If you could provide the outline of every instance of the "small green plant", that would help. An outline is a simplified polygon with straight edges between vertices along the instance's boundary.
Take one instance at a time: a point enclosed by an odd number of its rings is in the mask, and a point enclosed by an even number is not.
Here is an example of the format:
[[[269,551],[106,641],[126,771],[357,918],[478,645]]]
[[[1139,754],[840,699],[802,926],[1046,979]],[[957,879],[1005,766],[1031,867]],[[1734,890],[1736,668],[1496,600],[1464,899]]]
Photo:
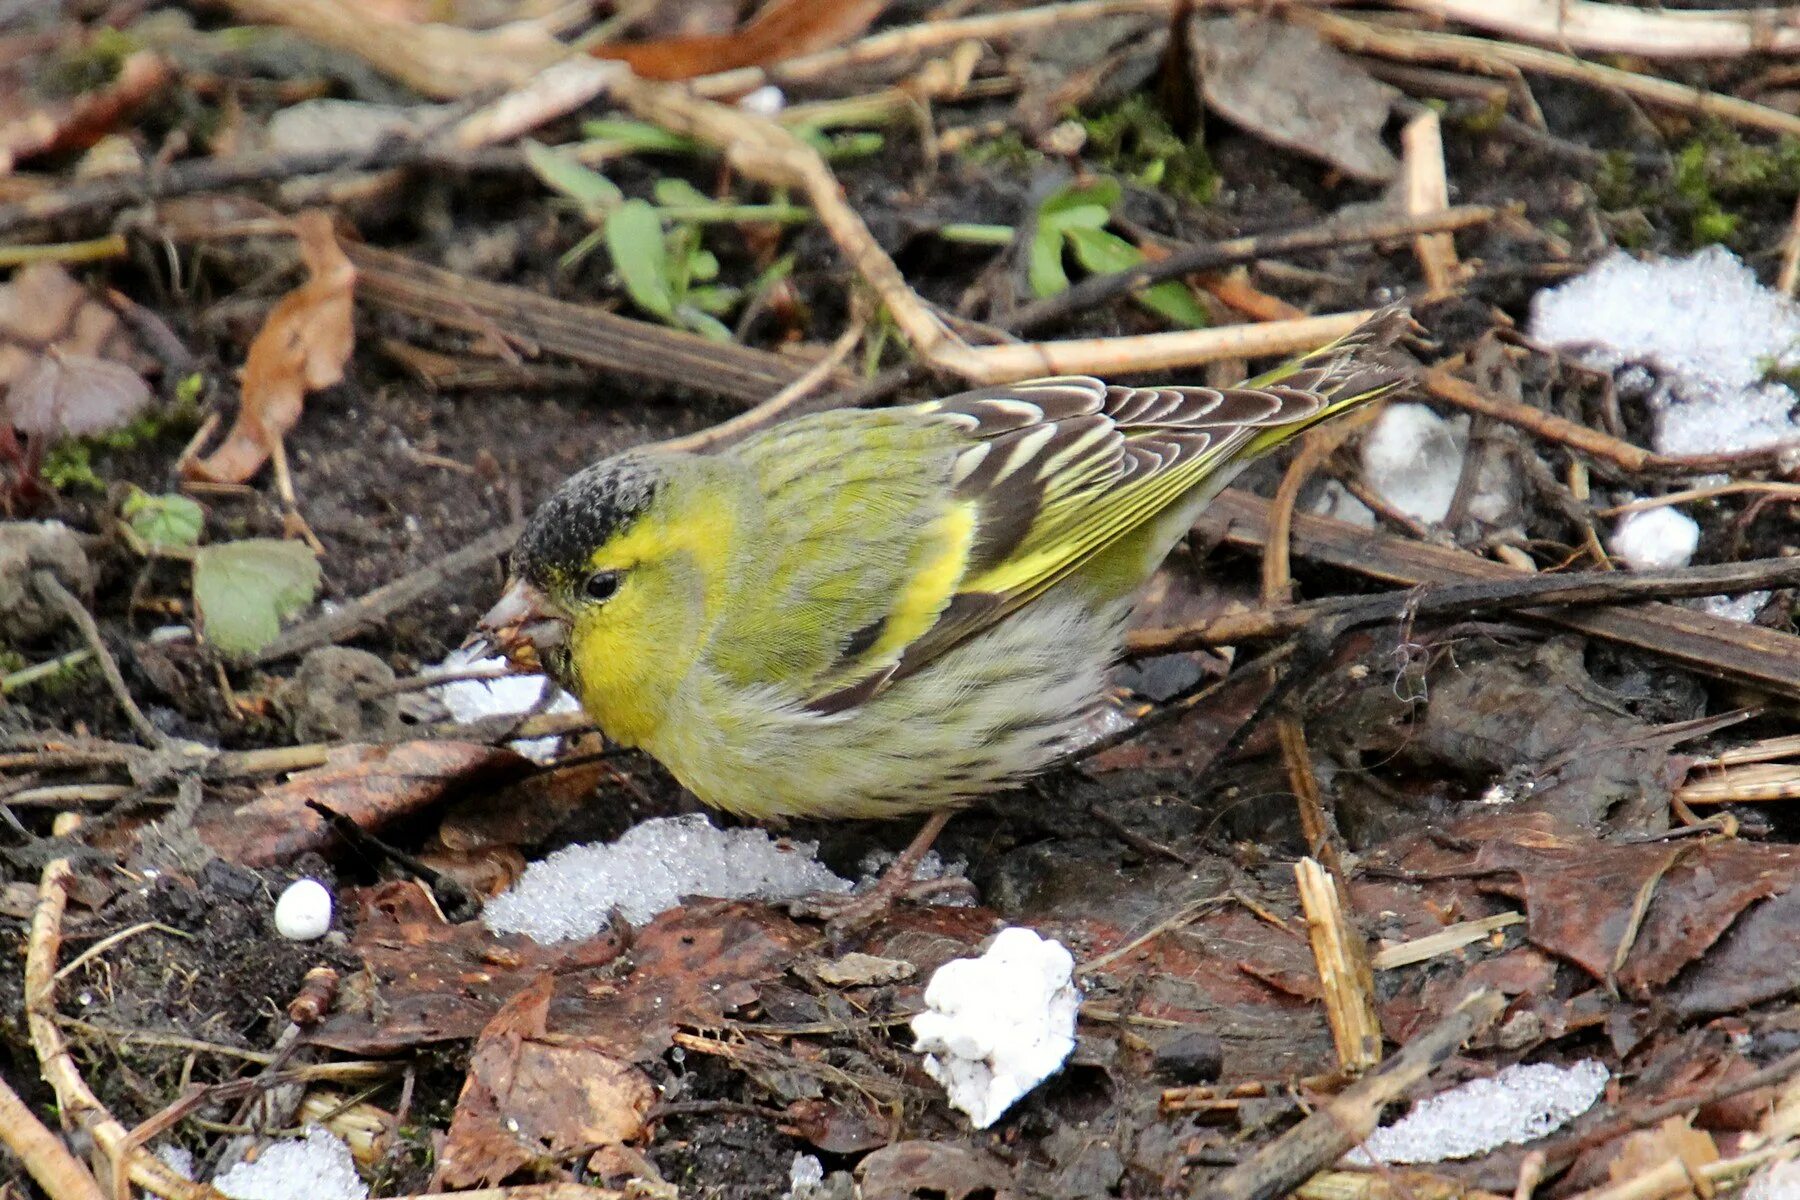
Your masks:
[[[314,600],[321,580],[321,568],[316,556],[302,543],[274,539],[254,538],[205,547],[195,552],[192,584],[194,600],[207,640],[223,654],[233,657],[249,657],[275,639],[282,623]]]
[[[619,275],[634,303],[651,316],[718,341],[732,341],[731,332],[718,318],[735,306],[740,295],[737,289],[713,283],[720,269],[716,257],[699,245],[698,231],[690,225],[675,222],[667,231],[655,207],[643,200],[628,200],[608,215],[604,228],[605,241]]]
[[[653,189],[654,201],[629,198],[605,176],[582,163],[569,151],[527,142],[526,160],[541,181],[574,203],[596,229],[562,256],[562,266],[570,268],[604,243],[632,302],[649,316],[717,340],[730,341],[730,330],[718,319],[739,305],[747,291],[718,283],[719,261],[702,244],[703,227],[717,223],[758,222],[791,223],[811,219],[811,210],[780,198],[765,204],[746,204],[711,198],[680,177],[659,179]],[[615,138],[628,134],[642,138],[631,123],[614,122],[597,130]],[[749,291],[754,292],[773,281],[767,272]],[[673,149],[667,142],[657,142],[653,148]]]
[[[193,499],[177,494],[152,495],[133,486],[121,505],[120,514],[132,534],[149,550],[183,552],[198,546],[204,525],[204,510]]]
[[[1713,244],[1738,245],[1745,240],[1745,218],[1759,210],[1786,211],[1800,187],[1800,139],[1786,137],[1770,141],[1754,141],[1727,127],[1705,127],[1675,150],[1667,172],[1647,173],[1622,152],[1608,153],[1593,175],[1594,194],[1613,227],[1614,238],[1627,247],[1649,243],[1655,231],[1671,231],[1678,246],[1692,248]]]
[[[1047,197],[1038,208],[1035,231],[1029,250],[1028,277],[1034,293],[1042,299],[1069,289],[1070,281],[1065,264],[1065,253],[1071,253],[1079,265],[1089,273],[1108,274],[1130,269],[1146,261],[1142,250],[1106,228],[1123,193],[1117,179],[1103,178],[1091,183],[1066,187]],[[1200,328],[1210,324],[1207,312],[1184,283],[1171,279],[1134,293],[1133,298],[1144,307],[1183,327]]]

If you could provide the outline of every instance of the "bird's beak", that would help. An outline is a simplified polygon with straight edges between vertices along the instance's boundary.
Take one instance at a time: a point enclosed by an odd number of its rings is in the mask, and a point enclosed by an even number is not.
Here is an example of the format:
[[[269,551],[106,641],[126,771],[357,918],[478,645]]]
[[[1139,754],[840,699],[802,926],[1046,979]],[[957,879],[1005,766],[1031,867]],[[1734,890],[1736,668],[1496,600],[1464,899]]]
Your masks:
[[[568,621],[538,589],[521,579],[513,579],[498,602],[479,620],[476,633],[464,645],[482,644],[507,658],[517,666],[541,670],[545,656],[566,643],[569,631]]]

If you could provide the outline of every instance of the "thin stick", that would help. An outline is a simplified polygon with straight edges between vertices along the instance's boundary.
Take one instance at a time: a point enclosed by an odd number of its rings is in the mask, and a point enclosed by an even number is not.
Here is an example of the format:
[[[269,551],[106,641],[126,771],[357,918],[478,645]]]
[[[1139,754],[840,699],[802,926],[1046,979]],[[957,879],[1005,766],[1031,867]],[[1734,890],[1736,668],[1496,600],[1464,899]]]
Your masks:
[[[1439,115],[1427,108],[1408,122],[1402,131],[1402,139],[1406,210],[1410,215],[1419,216],[1446,209],[1450,200]],[[1454,293],[1461,273],[1453,241],[1448,233],[1418,234],[1413,241],[1415,253],[1428,287],[1428,298],[1439,298]]]
[[[1198,1179],[1187,1194],[1195,1200],[1274,1200],[1335,1161],[1373,1132],[1385,1105],[1407,1094],[1468,1040],[1489,1027],[1505,1009],[1505,1001],[1497,991],[1485,989],[1466,997],[1436,1026],[1418,1036],[1369,1075],[1313,1111],[1308,1117],[1241,1163],[1212,1180]]]
[[[91,650],[82,648],[43,662],[34,664],[5,675],[0,675],[0,696],[28,687],[63,670],[79,665],[94,656]]]
[[[1645,102],[1679,111],[1716,117],[1728,122],[1790,136],[1800,135],[1800,117],[1731,96],[1702,91],[1678,82],[1587,62],[1578,58],[1537,47],[1453,34],[1407,30],[1361,21],[1300,5],[1283,5],[1282,13],[1287,20],[1310,27],[1345,50],[1413,62],[1437,62],[1504,76],[1510,70],[1530,71],[1615,90]]]
[[[846,198],[842,186],[817,150],[773,119],[704,99],[683,86],[648,82],[626,72],[612,85],[611,94],[639,117],[718,148],[733,167],[764,183],[803,189],[819,221],[850,264],[876,293],[897,325],[920,355],[936,363],[941,347],[959,345],[959,340],[918,296]]]
[[[1792,442],[1730,453],[1703,455],[1666,455],[1647,450],[1548,412],[1495,395],[1437,366],[1420,374],[1420,382],[1431,395],[1465,410],[1492,418],[1615,465],[1629,472],[1730,473],[1779,467],[1794,447]]]
[[[18,1158],[28,1172],[53,1200],[105,1200],[104,1194],[90,1171],[69,1150],[63,1140],[49,1130],[11,1088],[0,1077],[0,1142]]]
[[[1719,11],[1647,11],[1584,0],[1389,0],[1399,6],[1444,20],[1459,22],[1521,40],[1537,42],[1562,49],[1669,59],[1724,58],[1763,54],[1776,55],[1800,51],[1800,18],[1791,7]]]
[[[1800,640],[1793,635],[1657,603],[1592,610],[1557,608],[1527,609],[1522,615],[1649,651],[1704,675],[1740,681],[1786,696],[1800,695]],[[1302,557],[1342,567],[1365,576],[1407,586],[1452,582],[1517,582],[1519,570],[1452,548],[1414,542],[1309,514],[1298,514],[1294,526],[1295,549]],[[1238,546],[1259,547],[1266,541],[1267,502],[1233,489],[1225,489],[1200,516],[1199,526],[1207,536]]]
[[[669,451],[704,452],[734,441],[771,423],[826,382],[860,341],[866,324],[858,318],[836,340],[824,356],[803,375],[760,404],[715,426],[661,443],[661,448]]]
[[[1373,997],[1373,976],[1363,939],[1347,919],[1336,882],[1319,861],[1309,857],[1296,862],[1295,871],[1299,897],[1305,915],[1331,1033],[1341,1069],[1347,1073],[1361,1073],[1381,1060],[1382,1037]]]
[[[1342,619],[1351,627],[1442,615],[1461,617],[1558,605],[1609,605],[1800,586],[1800,559],[1779,558],[1650,572],[1594,572],[1530,575],[1465,583],[1425,585],[1411,591],[1373,596],[1338,597],[1255,612],[1230,614],[1190,626],[1134,631],[1128,638],[1127,651],[1136,657],[1290,636],[1326,619]]]
[[[123,234],[114,233],[98,238],[80,242],[0,246],[0,268],[16,267],[38,262],[70,263],[95,261],[123,257],[130,251],[127,241]]]
[[[1347,334],[1375,314],[1373,309],[1282,321],[1122,337],[941,349],[930,360],[974,383],[990,384],[1054,374],[1115,374],[1191,366],[1221,359],[1283,356],[1314,349]]]
[[[1787,234],[1783,241],[1777,284],[1778,289],[1792,298],[1800,286],[1800,198],[1797,198]]]
[[[1728,483],[1685,490],[1642,499],[1593,512],[1596,517],[1612,517],[1654,508],[1743,493],[1778,496],[1800,503],[1800,484],[1770,481],[1734,481]]]
[[[1495,931],[1526,921],[1525,915],[1514,910],[1484,918],[1456,923],[1429,935],[1385,947],[1373,955],[1371,965],[1374,970],[1391,970],[1425,961],[1481,941]]]
[[[999,13],[925,22],[867,36],[849,45],[773,63],[766,67],[740,68],[697,78],[688,84],[698,94],[710,97],[729,97],[744,94],[765,84],[811,81],[902,56],[914,55],[969,41],[1001,40],[1049,29],[1065,30],[1074,24],[1136,13],[1155,15],[1172,10],[1174,0],[1076,0]]]
[[[169,738],[149,721],[130,694],[116,661],[104,643],[99,629],[92,616],[78,598],[65,587],[52,571],[41,569],[33,572],[34,585],[44,597],[59,607],[80,632],[100,665],[109,686],[134,729],[153,748],[160,750],[169,748]]]
[[[1487,206],[1460,206],[1425,215],[1361,220],[1334,219],[1288,231],[1231,239],[1184,247],[1155,262],[1147,262],[1124,272],[1087,277],[1063,292],[1019,309],[1008,322],[1008,328],[1021,333],[1033,333],[1108,301],[1165,280],[1264,259],[1345,246],[1392,241],[1433,233],[1445,233],[1492,222],[1500,211]]]
[[[157,921],[145,921],[103,938],[61,967],[55,975],[58,980],[64,979],[81,966],[109,949],[142,933],[154,930],[185,939],[191,940],[193,935]]]
[[[133,1182],[169,1200],[224,1200],[214,1188],[186,1180],[155,1158],[136,1148],[127,1148],[128,1132],[111,1114],[81,1078],[54,1015],[56,957],[60,948],[62,919],[73,874],[67,857],[50,860],[43,870],[26,950],[24,992],[27,1023],[43,1079],[53,1087],[63,1116],[91,1137],[100,1151]],[[58,834],[72,832],[75,826],[66,816],[57,820]]]
[[[248,660],[253,665],[261,665],[343,640],[394,611],[423,598],[451,580],[504,554],[523,530],[519,523],[492,531],[464,547],[375,589],[335,610],[288,629]]]

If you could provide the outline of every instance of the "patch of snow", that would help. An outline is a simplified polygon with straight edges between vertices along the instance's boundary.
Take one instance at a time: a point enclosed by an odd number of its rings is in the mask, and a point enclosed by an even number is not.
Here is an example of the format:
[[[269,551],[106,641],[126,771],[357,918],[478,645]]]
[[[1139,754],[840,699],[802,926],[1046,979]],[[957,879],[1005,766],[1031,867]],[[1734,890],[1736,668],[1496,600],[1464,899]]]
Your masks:
[[[614,907],[632,924],[641,924],[693,895],[726,898],[784,899],[816,892],[845,892],[853,885],[815,860],[816,844],[771,839],[767,832],[755,828],[717,829],[699,815],[645,820],[615,841],[567,847],[530,866],[512,889],[487,904],[482,919],[495,932],[520,932],[543,944],[589,937],[604,930]]]
[[[369,1190],[357,1173],[351,1151],[343,1141],[316,1124],[307,1128],[304,1138],[275,1141],[265,1147],[255,1160],[239,1163],[213,1180],[213,1188],[235,1200],[367,1200]]]
[[[1621,394],[1642,397],[1655,417],[1653,448],[1665,454],[1712,454],[1800,441],[1800,426],[1792,412],[1800,398],[1790,386],[1770,380],[1771,370],[1800,368],[1800,305],[1759,283],[1751,270],[1725,249],[1711,246],[1687,258],[1640,261],[1617,251],[1580,277],[1539,293],[1533,301],[1530,333],[1538,341],[1574,352],[1586,365],[1623,373],[1617,380]]]
[[[1751,1177],[1743,1193],[1744,1200],[1800,1200],[1800,1161],[1790,1160],[1772,1163],[1761,1168]]]
[[[1741,623],[1753,621],[1772,596],[1772,592],[1763,590],[1750,592],[1739,596],[1718,595],[1699,598],[1698,605],[1700,609],[1712,616]]]
[[[817,1157],[796,1152],[790,1168],[789,1188],[783,1200],[807,1200],[824,1181],[824,1167]]]
[[[314,941],[329,931],[333,913],[333,898],[331,892],[315,879],[302,878],[289,885],[278,898],[274,910],[274,926],[283,938],[295,941]]]
[[[1317,515],[1346,522],[1367,530],[1374,530],[1377,525],[1377,518],[1374,512],[1353,495],[1342,483],[1335,479],[1327,479],[1309,506],[1310,511]]]
[[[193,1180],[195,1163],[193,1153],[185,1147],[171,1143],[163,1143],[155,1148],[154,1156],[166,1166],[184,1179]]]
[[[1652,570],[1682,567],[1690,562],[1699,544],[1701,530],[1695,521],[1671,505],[1626,513],[1619,521],[1608,541],[1609,548],[1633,570]]]
[[[1060,1068],[1073,1049],[1078,995],[1073,982],[1073,958],[1065,947],[1026,928],[1007,928],[998,933],[980,959],[956,959],[937,969],[924,992],[927,1009],[911,1019],[917,1050],[925,1054],[924,1069],[946,1089],[949,1103],[969,1116],[976,1129],[989,1127],[1021,1097]]]
[[[1473,1080],[1419,1102],[1403,1119],[1377,1130],[1345,1159],[1352,1165],[1433,1163],[1478,1156],[1501,1146],[1528,1142],[1549,1134],[1589,1109],[1604,1091],[1610,1075],[1603,1063],[1589,1058],[1565,1068],[1551,1064],[1522,1064],[1509,1067],[1489,1078]]]
[[[457,680],[429,689],[458,722],[465,724],[496,716],[514,716],[533,711],[543,697],[545,689],[555,687],[545,675],[511,674],[490,680],[478,679]],[[431,674],[446,674],[481,669],[504,670],[508,663],[501,657],[479,658],[469,649],[460,648],[453,651],[437,667],[428,669]],[[536,762],[547,763],[553,759],[560,739],[550,737],[513,741],[510,748]],[[549,713],[575,712],[581,707],[575,698],[556,688],[555,696],[543,711]]]
[[[1461,415],[1446,420],[1424,404],[1389,404],[1362,440],[1360,454],[1364,483],[1392,507],[1422,523],[1439,523],[1448,515],[1463,472],[1467,451],[1469,419]],[[1495,527],[1513,518],[1518,506],[1517,485],[1507,465],[1491,456],[1483,456],[1467,508],[1468,516]],[[1357,519],[1347,503],[1337,502],[1346,509],[1350,519]]]

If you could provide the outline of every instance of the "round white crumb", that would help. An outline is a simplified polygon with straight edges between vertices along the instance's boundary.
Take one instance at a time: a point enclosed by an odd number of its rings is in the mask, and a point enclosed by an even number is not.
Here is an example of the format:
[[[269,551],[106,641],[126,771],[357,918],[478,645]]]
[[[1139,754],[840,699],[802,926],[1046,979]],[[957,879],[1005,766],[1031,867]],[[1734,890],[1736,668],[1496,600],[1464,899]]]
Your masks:
[[[1619,522],[1609,540],[1609,548],[1633,570],[1669,569],[1688,565],[1698,547],[1701,530],[1695,521],[1670,505],[1627,513]]]
[[[781,113],[787,103],[782,89],[774,85],[765,85],[746,94],[737,103],[741,109],[762,116],[773,117]]]
[[[278,899],[275,907],[274,920],[277,931],[282,937],[296,941],[313,941],[329,931],[333,914],[333,899],[331,893],[315,879],[303,878],[287,887]]]

